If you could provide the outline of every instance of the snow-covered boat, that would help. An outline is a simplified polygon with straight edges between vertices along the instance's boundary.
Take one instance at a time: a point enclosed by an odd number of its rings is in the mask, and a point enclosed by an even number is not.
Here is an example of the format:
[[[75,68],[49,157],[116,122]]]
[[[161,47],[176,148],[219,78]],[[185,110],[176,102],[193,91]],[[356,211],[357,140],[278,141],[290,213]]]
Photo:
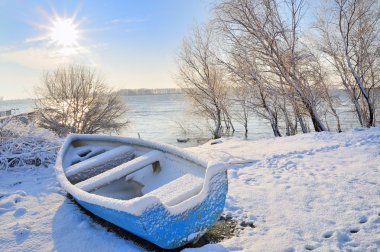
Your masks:
[[[171,249],[179,247],[198,238],[217,221],[224,207],[227,190],[226,166],[221,163],[209,163],[178,148],[139,139],[109,136],[72,134],[68,136],[59,153],[56,163],[56,171],[58,180],[64,189],[82,206],[94,214],[122,228],[163,248]]]

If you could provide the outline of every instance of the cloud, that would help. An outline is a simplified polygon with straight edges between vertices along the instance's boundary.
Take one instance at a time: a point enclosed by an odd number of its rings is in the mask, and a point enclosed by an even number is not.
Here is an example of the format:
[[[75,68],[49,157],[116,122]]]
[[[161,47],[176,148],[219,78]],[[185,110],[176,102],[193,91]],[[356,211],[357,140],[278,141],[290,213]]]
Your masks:
[[[30,37],[25,39],[25,43],[33,43],[42,41],[46,41],[48,37],[46,35],[44,36],[40,36]]]
[[[74,63],[87,64],[92,65],[95,63],[91,61],[89,57],[88,58],[89,51],[84,48],[57,49],[45,47],[30,47],[28,48],[3,52],[0,52],[0,60],[2,61],[15,63],[25,67],[41,70],[54,68],[58,65]]]
[[[2,52],[6,52],[14,49],[15,47],[14,45],[10,46],[11,45],[0,45],[0,55]]]
[[[116,18],[118,19],[114,19],[109,22],[111,24],[125,24],[138,23],[142,23],[147,21],[147,19],[141,18]]]
[[[143,23],[149,20],[145,18],[115,18],[105,23],[106,26],[102,28],[105,30],[112,30],[116,29],[119,31],[128,32],[126,33],[132,32],[136,30],[135,28],[136,24]]]

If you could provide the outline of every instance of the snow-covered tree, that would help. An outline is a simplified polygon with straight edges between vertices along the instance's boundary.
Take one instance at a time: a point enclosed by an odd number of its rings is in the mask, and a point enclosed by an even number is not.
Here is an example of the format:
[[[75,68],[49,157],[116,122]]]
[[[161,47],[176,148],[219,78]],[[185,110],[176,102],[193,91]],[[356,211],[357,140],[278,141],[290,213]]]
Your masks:
[[[323,8],[316,24],[318,28],[320,36],[319,45],[320,50],[326,55],[342,85],[346,89],[353,104],[360,124],[365,127],[375,126],[376,105],[376,91],[380,86],[380,10],[378,1],[374,0],[331,0],[327,6]]]
[[[293,95],[300,110],[306,111],[313,124],[315,131],[324,131],[326,128],[319,114],[318,107],[319,97],[315,95],[314,90],[313,83],[308,76],[309,69],[307,65],[310,59],[310,55],[305,53],[304,46],[301,42],[302,35],[300,25],[304,3],[304,0],[291,0],[283,2],[272,0],[225,0],[215,6],[216,21],[220,23],[224,31],[227,31],[230,37],[234,37],[238,40],[244,38],[248,40],[249,49],[255,57],[258,65],[260,65],[259,74],[265,81],[270,80],[271,83],[285,85],[288,93]],[[269,89],[270,92],[274,93],[275,89]],[[277,105],[274,109],[278,109]]]
[[[222,123],[225,122],[226,127],[231,123],[228,102],[229,102],[226,81],[223,70],[218,63],[213,51],[214,39],[211,27],[207,26],[195,26],[192,32],[188,37],[184,39],[177,56],[177,61],[178,69],[176,77],[177,82],[187,96],[192,100],[194,107],[200,115],[207,119],[212,121],[213,125],[212,133],[214,138],[220,138],[222,134]]]
[[[36,90],[37,99],[35,100],[35,104],[38,110],[40,126],[51,130],[55,132],[60,136],[64,136],[69,133],[85,133],[92,134],[102,132],[108,132],[117,131],[127,125],[128,122],[126,118],[127,109],[125,103],[118,93],[107,87],[104,81],[98,76],[94,70],[84,66],[74,65],[57,67],[54,71],[49,71],[44,74],[43,83]]]

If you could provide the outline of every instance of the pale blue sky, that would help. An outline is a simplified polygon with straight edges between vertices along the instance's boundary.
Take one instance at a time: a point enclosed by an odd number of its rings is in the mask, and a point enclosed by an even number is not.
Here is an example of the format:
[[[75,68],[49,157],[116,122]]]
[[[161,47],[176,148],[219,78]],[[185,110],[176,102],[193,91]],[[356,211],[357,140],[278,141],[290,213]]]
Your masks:
[[[147,88],[176,87],[171,75],[175,72],[174,55],[182,40],[195,21],[202,22],[207,19],[210,0],[144,0],[96,1],[92,0],[68,1],[0,0],[0,96],[7,99],[32,97],[34,87],[40,83],[43,70],[52,68],[56,65],[73,62],[87,64],[97,67],[109,84],[116,88]],[[66,18],[75,17],[74,22],[79,32],[77,42],[68,52],[66,47],[53,42],[50,36],[55,16]]]

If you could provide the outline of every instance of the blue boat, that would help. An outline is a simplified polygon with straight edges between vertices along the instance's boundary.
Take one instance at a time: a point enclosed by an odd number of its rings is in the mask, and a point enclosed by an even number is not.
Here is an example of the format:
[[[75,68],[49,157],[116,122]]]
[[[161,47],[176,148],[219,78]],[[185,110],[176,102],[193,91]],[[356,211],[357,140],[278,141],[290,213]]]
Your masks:
[[[65,141],[58,155],[55,167],[57,178],[63,188],[83,207],[97,216],[165,249],[174,249],[197,240],[218,220],[224,207],[228,187],[226,171],[226,166],[222,163],[210,163],[181,149],[171,146],[133,138],[96,135],[71,134]]]

